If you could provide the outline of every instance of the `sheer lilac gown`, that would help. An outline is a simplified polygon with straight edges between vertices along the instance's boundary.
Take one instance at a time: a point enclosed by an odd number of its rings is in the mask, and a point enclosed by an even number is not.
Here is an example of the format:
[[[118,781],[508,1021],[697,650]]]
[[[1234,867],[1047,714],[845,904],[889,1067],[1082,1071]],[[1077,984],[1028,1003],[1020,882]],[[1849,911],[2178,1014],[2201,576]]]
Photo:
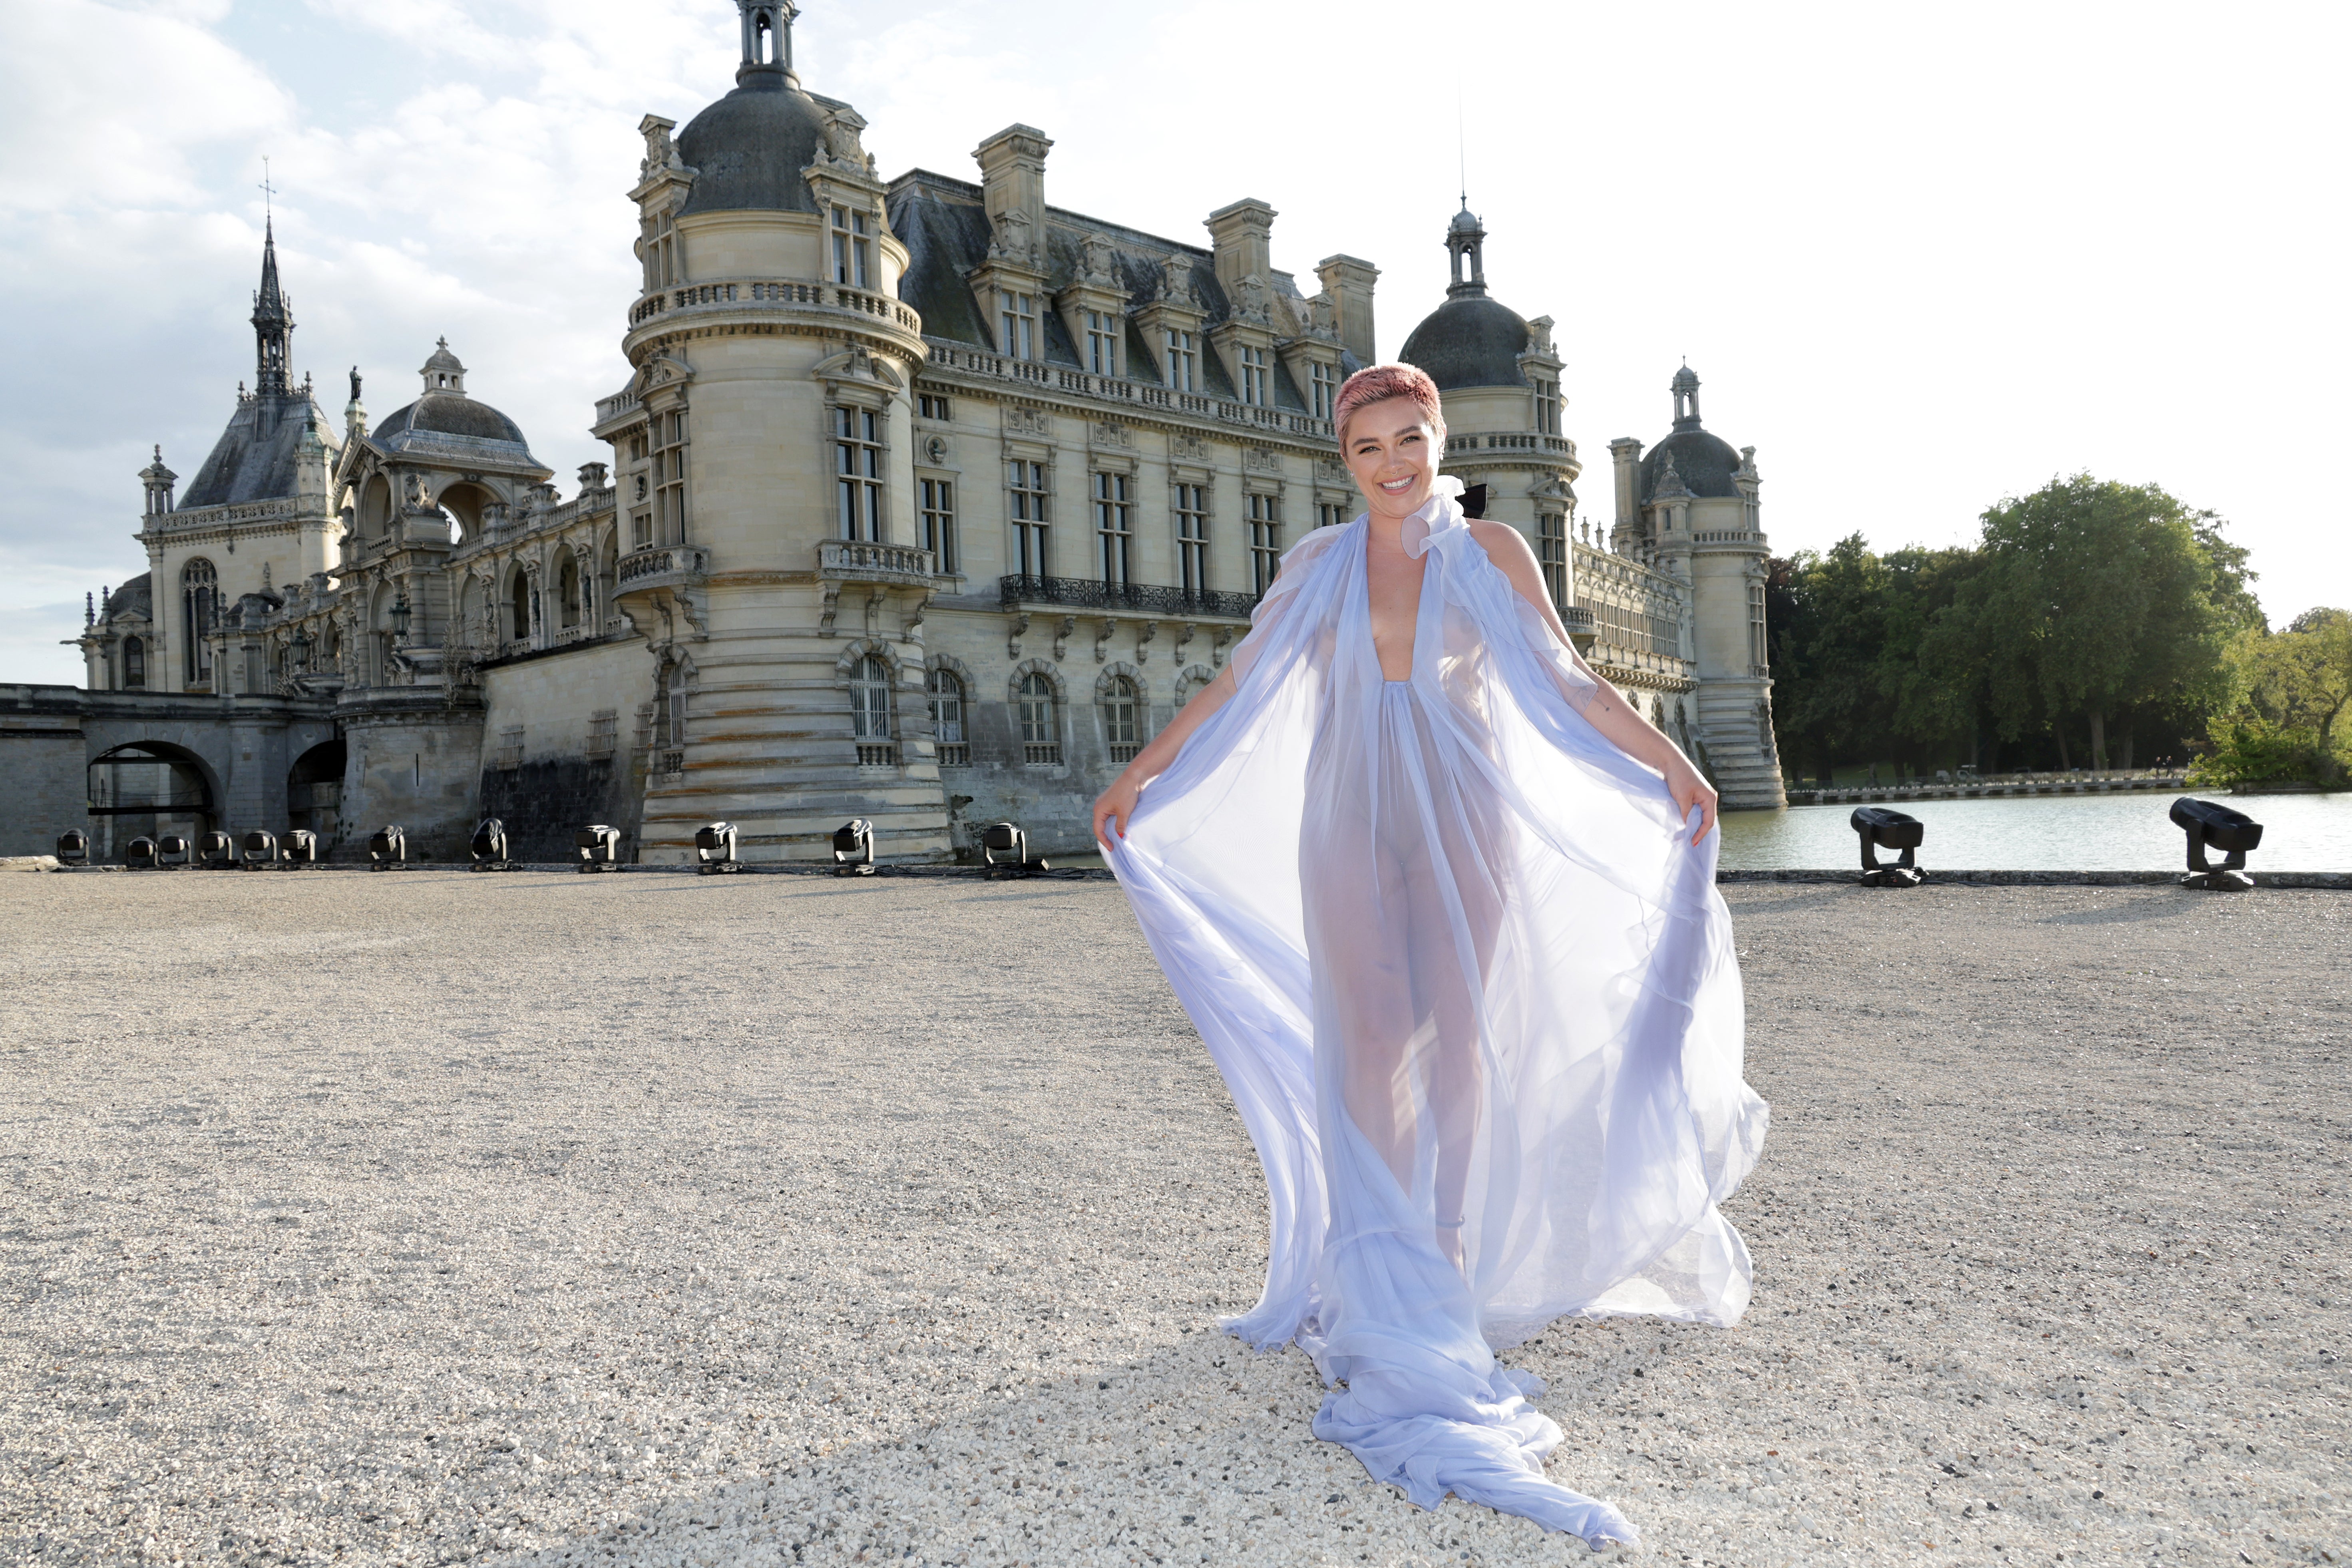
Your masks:
[[[1648,1314],[1727,1326],[1746,1309],[1751,1268],[1742,1239],[1717,1210],[1755,1163],[1769,1113],[1742,1079],[1743,1007],[1727,910],[1713,886],[1717,834],[1694,847],[1658,774],[1628,758],[1581,717],[1597,680],[1486,556],[1445,479],[1405,530],[1407,551],[1426,560],[1409,680],[1384,680],[1370,633],[1365,521],[1316,531],[1292,550],[1234,657],[1237,691],[1148,788],[1110,861],[1159,959],[1221,1070],[1264,1164],[1273,1219],[1263,1298],[1224,1327],[1259,1348],[1299,1343],[1332,1385],[1314,1426],[1425,1509],[1452,1493],[1598,1542],[1638,1538],[1615,1508],[1547,1479],[1541,1464],[1561,1430],[1528,1402],[1541,1384],[1494,1360],[1562,1315]]]

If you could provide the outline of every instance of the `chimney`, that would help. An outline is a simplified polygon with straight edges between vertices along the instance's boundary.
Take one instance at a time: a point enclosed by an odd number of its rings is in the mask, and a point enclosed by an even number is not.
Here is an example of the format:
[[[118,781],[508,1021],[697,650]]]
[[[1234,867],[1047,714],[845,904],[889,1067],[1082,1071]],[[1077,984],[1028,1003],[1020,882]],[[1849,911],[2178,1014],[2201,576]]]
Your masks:
[[[1642,442],[1631,437],[1618,437],[1610,443],[1614,476],[1615,518],[1611,538],[1612,548],[1626,553],[1640,539],[1638,481]]]
[[[1242,279],[1254,275],[1270,285],[1273,269],[1270,258],[1270,229],[1276,212],[1267,204],[1255,198],[1244,198],[1213,213],[1205,222],[1213,236],[1214,276],[1230,298]]]
[[[994,226],[997,245],[1008,252],[1022,250],[1034,265],[1043,266],[1045,204],[1043,184],[1044,164],[1052,142],[1041,130],[1016,122],[982,142],[974,153],[982,174],[984,210]]]
[[[1363,365],[1377,363],[1374,329],[1373,295],[1378,270],[1371,263],[1345,255],[1332,255],[1318,264],[1317,273],[1324,289],[1337,304],[1338,330],[1342,346]]]

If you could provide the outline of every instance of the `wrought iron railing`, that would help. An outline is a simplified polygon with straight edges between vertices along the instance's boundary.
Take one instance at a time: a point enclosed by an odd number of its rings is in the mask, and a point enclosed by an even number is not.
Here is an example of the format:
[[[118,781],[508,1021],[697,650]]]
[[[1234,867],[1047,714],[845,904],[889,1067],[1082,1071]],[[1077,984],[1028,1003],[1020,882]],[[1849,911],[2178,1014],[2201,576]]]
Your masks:
[[[1191,593],[1175,586],[1016,574],[1000,578],[1001,603],[1009,607],[1026,603],[1117,610],[1179,617],[1185,616],[1247,619],[1258,600],[1253,595],[1212,591]]]

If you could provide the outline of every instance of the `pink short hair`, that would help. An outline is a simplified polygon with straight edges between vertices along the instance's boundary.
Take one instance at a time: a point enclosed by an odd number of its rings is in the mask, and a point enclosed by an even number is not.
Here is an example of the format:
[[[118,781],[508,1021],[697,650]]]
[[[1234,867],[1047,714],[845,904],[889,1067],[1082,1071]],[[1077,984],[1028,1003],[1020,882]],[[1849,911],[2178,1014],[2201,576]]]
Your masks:
[[[1442,431],[1444,426],[1439,391],[1432,378],[1418,367],[1404,363],[1388,363],[1367,367],[1349,377],[1335,399],[1333,418],[1339,439],[1344,445],[1348,425],[1354,413],[1368,405],[1396,398],[1409,399],[1420,407],[1433,428]]]

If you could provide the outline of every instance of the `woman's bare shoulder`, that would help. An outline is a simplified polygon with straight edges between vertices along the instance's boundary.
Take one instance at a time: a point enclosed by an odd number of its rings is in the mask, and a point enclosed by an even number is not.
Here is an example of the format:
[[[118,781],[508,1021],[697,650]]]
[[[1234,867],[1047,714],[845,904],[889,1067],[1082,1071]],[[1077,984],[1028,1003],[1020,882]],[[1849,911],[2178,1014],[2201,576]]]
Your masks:
[[[1533,552],[1524,535],[1509,524],[1490,519],[1466,519],[1465,523],[1473,537],[1485,550],[1491,561],[1498,567],[1507,571],[1517,563],[1533,561]]]

